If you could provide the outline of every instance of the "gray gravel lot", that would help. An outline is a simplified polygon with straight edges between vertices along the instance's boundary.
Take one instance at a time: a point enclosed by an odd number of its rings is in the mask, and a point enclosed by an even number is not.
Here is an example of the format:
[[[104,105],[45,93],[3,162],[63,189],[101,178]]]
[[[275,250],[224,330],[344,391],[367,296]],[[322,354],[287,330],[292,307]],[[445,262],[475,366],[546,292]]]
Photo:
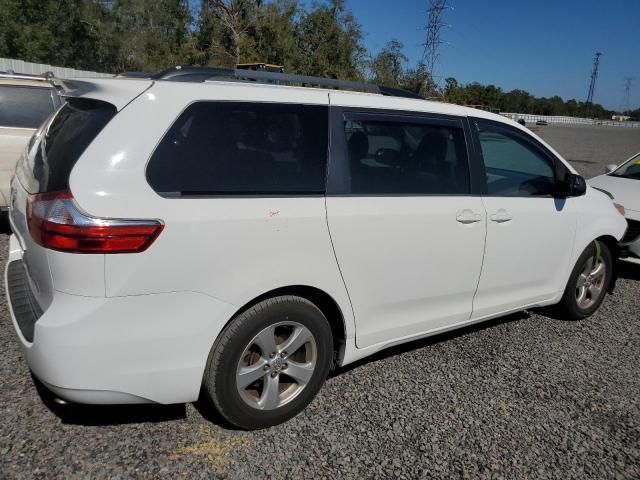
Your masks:
[[[550,144],[562,155],[573,164],[579,172],[588,178],[604,173],[604,167],[608,164],[619,164],[633,155],[640,151],[640,128],[615,127],[571,126],[532,126],[528,127]]]
[[[0,478],[446,478],[640,478],[640,268],[626,267],[615,294],[608,297],[596,316],[581,322],[556,321],[540,312],[521,313],[450,334],[394,348],[334,374],[307,411],[283,425],[259,432],[241,432],[225,428],[211,410],[201,405],[110,407],[56,406],[46,394],[41,398],[22,359],[8,314],[3,293],[0,297],[0,379]],[[3,269],[6,257],[7,237],[0,234],[0,262]]]

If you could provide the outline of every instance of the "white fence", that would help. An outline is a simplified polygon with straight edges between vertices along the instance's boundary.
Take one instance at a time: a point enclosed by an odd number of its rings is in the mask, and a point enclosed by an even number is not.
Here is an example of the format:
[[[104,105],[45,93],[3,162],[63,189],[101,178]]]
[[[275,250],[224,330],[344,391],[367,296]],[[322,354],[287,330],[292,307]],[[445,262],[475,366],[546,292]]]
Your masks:
[[[506,113],[500,112],[501,115],[511,118],[516,121],[522,119],[528,124],[532,123],[534,124],[540,120],[545,120],[548,124],[577,125],[602,126],[615,126],[636,128],[640,128],[640,122],[630,121],[625,121],[603,120],[587,118],[563,116],[551,116],[527,114],[515,113]]]
[[[115,75],[88,71],[78,70],[74,69],[54,66],[46,64],[40,64],[5,58],[0,57],[0,72],[14,71],[14,73],[27,74],[43,74],[46,72],[52,72],[57,78],[107,78],[112,77]]]

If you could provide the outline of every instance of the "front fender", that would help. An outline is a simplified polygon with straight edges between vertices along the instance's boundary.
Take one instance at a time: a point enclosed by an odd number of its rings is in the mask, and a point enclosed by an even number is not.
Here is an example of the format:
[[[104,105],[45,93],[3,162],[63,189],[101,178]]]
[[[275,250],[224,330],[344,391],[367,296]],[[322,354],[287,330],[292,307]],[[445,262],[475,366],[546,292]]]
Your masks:
[[[577,206],[577,225],[572,260],[569,264],[569,270],[566,275],[567,281],[579,257],[592,241],[599,239],[604,242],[610,248],[614,261],[614,269],[610,291],[614,288],[618,272],[618,261],[619,251],[618,242],[623,236],[627,227],[627,223],[625,219],[615,208],[611,199],[606,194],[589,186],[586,194],[578,199]]]

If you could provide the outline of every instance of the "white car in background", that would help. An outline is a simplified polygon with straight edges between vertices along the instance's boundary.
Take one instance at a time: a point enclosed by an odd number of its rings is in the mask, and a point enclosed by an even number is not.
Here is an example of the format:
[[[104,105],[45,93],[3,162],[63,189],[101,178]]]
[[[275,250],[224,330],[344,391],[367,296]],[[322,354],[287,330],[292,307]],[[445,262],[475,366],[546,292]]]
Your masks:
[[[62,399],[84,403],[173,403],[197,401],[201,391],[230,423],[248,429],[272,426],[296,415],[315,397],[332,366],[344,366],[388,347],[533,307],[557,304],[567,319],[588,318],[600,306],[615,277],[614,260],[627,224],[608,196],[591,187],[553,149],[521,125],[489,112],[410,97],[409,93],[368,84],[273,73],[210,68],[185,68],[166,71],[148,78],[75,81],[64,106],[40,128],[19,163],[12,185],[10,251],[6,273],[7,298],[22,352],[35,377]],[[285,86],[280,83],[312,84],[328,88]]]
[[[628,228],[621,242],[621,248],[622,259],[633,263],[640,264],[640,151],[638,153],[619,166],[609,165],[606,174],[590,179],[589,183],[593,186],[606,191],[612,195],[617,203],[623,204],[625,210],[625,214],[628,224]]]
[[[8,209],[10,182],[17,161],[21,156],[34,132],[63,102],[59,94],[59,90],[54,84],[51,76],[42,76],[7,73],[0,73],[0,211],[4,212]]]

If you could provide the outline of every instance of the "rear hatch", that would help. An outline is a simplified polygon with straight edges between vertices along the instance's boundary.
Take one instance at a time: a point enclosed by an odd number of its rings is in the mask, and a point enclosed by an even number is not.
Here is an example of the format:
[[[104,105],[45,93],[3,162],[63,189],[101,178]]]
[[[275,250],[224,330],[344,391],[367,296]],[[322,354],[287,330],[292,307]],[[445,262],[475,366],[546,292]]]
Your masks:
[[[29,230],[28,213],[29,203],[39,195],[68,189],[70,173],[79,158],[87,147],[104,127],[117,114],[115,106],[103,101],[80,98],[72,98],[34,134],[16,167],[16,173],[11,184],[10,215],[11,225],[22,250],[22,258],[32,296],[43,311],[49,306],[53,298],[54,284],[48,256],[50,251],[36,243]]]

